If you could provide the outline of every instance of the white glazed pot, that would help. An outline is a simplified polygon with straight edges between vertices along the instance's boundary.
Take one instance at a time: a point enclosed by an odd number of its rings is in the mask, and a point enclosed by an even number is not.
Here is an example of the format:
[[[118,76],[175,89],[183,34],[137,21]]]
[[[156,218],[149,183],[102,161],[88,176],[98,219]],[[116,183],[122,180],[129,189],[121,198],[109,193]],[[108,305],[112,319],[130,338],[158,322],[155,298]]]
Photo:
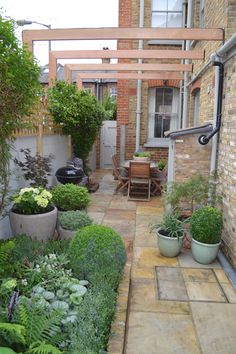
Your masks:
[[[162,229],[158,229],[157,231],[158,245],[159,250],[161,254],[162,255],[166,257],[175,257],[179,254],[181,250],[183,245],[183,241],[184,235],[178,238],[172,237],[168,237],[164,235],[159,232]]]
[[[215,259],[219,250],[219,249],[221,242],[220,242],[216,244],[210,244],[202,243],[192,238],[192,244],[191,246],[193,258],[199,263],[202,264],[208,264],[212,263]]]
[[[55,230],[57,219],[57,209],[56,207],[51,211],[46,213],[29,215],[20,214],[10,211],[9,217],[10,219],[10,223],[13,235],[25,234],[26,235],[36,239],[40,241],[46,241],[53,237]]]

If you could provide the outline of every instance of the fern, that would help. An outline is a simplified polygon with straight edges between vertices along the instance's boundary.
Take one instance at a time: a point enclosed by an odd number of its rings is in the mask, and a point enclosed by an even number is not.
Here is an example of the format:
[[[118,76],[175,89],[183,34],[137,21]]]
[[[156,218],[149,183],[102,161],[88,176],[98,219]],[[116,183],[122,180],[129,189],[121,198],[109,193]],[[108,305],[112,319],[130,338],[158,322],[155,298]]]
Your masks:
[[[12,251],[15,247],[15,243],[12,241],[8,241],[6,242],[0,243],[0,264],[3,265],[9,261]]]
[[[60,326],[62,317],[59,313],[55,311],[48,314],[35,307],[33,302],[30,307],[30,305],[28,305],[24,300],[19,304],[17,314],[18,318],[18,322],[25,327],[26,331],[26,343],[29,345],[36,342],[40,341],[46,341],[52,344],[58,344],[59,340],[57,335],[61,330]],[[57,343],[54,342],[54,336],[57,340]]]
[[[10,344],[15,343],[20,343],[24,344],[25,342],[25,338],[26,332],[25,327],[19,324],[5,323],[0,323],[0,337],[2,337],[6,342]]]
[[[64,353],[58,349],[54,346],[50,344],[48,344],[44,342],[36,342],[32,344],[31,345],[29,349],[26,353],[29,354],[59,354]]]

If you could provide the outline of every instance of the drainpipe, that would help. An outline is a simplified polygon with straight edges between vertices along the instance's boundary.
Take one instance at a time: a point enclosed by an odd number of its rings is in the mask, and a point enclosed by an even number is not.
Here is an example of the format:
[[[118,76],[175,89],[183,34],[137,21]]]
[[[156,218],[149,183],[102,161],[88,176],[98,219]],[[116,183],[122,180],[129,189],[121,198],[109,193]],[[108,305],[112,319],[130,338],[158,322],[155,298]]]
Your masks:
[[[142,80],[138,80],[137,83],[137,100],[136,119],[136,143],[135,150],[138,151],[140,147],[140,131],[142,108]],[[139,22],[139,26],[140,28],[144,27],[144,0],[140,0],[140,7]],[[139,40],[138,45],[138,49],[141,50],[143,49],[143,40]],[[138,63],[142,63],[142,59],[138,59]],[[141,71],[138,72],[141,73]]]
[[[217,111],[215,119],[215,126],[213,130],[210,134],[206,135],[201,135],[198,140],[201,145],[207,145],[210,140],[220,129],[221,125],[222,105],[223,84],[224,70],[224,64],[219,61],[216,61],[212,64],[217,67],[218,67],[219,71],[219,75],[217,72],[217,76],[216,79],[218,79],[218,96],[216,96],[216,102],[217,107],[216,111]]]
[[[184,85],[183,104],[183,113],[182,128],[186,128],[187,127],[188,115],[188,87],[187,85],[189,80],[189,76],[188,72],[184,72]],[[192,18],[193,4],[193,0],[188,0],[187,22],[187,28],[191,28],[192,26]],[[190,40],[187,40],[186,43],[186,50],[189,50],[190,48]],[[189,64],[190,61],[187,58],[185,61],[185,64]]]

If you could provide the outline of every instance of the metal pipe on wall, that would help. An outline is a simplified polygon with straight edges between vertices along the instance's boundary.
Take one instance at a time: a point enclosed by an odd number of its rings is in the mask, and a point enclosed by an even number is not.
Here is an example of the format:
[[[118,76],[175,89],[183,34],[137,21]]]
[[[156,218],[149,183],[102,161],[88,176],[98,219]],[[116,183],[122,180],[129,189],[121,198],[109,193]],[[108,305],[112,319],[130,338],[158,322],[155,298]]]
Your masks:
[[[136,138],[135,149],[136,151],[139,150],[140,146],[140,133],[141,127],[140,129],[141,124],[142,106],[142,80],[138,80],[137,83],[137,100],[136,119]],[[140,4],[139,23],[139,28],[144,27],[144,0],[140,0]],[[139,51],[143,49],[143,40],[139,40],[138,47]],[[138,63],[142,63],[142,59],[138,59]]]
[[[189,79],[189,74],[186,72],[184,72],[184,85],[183,104],[183,111],[182,128],[186,128],[188,123],[188,101],[189,97],[188,92],[188,86],[187,86]],[[191,28],[192,26],[192,20],[193,4],[193,0],[188,0],[187,20],[187,28]],[[184,49],[189,50],[190,48],[190,40],[187,40],[186,43],[186,48]],[[187,58],[185,61],[185,64],[189,64],[189,60]]]

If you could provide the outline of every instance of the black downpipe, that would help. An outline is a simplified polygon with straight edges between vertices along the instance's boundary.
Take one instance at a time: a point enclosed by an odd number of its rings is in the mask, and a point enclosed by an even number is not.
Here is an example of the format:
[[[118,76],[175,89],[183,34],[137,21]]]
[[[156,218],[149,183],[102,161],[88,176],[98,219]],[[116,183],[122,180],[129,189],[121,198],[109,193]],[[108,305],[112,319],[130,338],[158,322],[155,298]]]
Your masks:
[[[222,106],[223,87],[224,69],[224,64],[220,62],[215,62],[214,61],[213,66],[219,66],[219,81],[218,94],[217,109],[216,126],[211,133],[207,135],[203,135],[199,136],[198,140],[201,145],[206,145],[215,134],[219,131],[221,126]]]

